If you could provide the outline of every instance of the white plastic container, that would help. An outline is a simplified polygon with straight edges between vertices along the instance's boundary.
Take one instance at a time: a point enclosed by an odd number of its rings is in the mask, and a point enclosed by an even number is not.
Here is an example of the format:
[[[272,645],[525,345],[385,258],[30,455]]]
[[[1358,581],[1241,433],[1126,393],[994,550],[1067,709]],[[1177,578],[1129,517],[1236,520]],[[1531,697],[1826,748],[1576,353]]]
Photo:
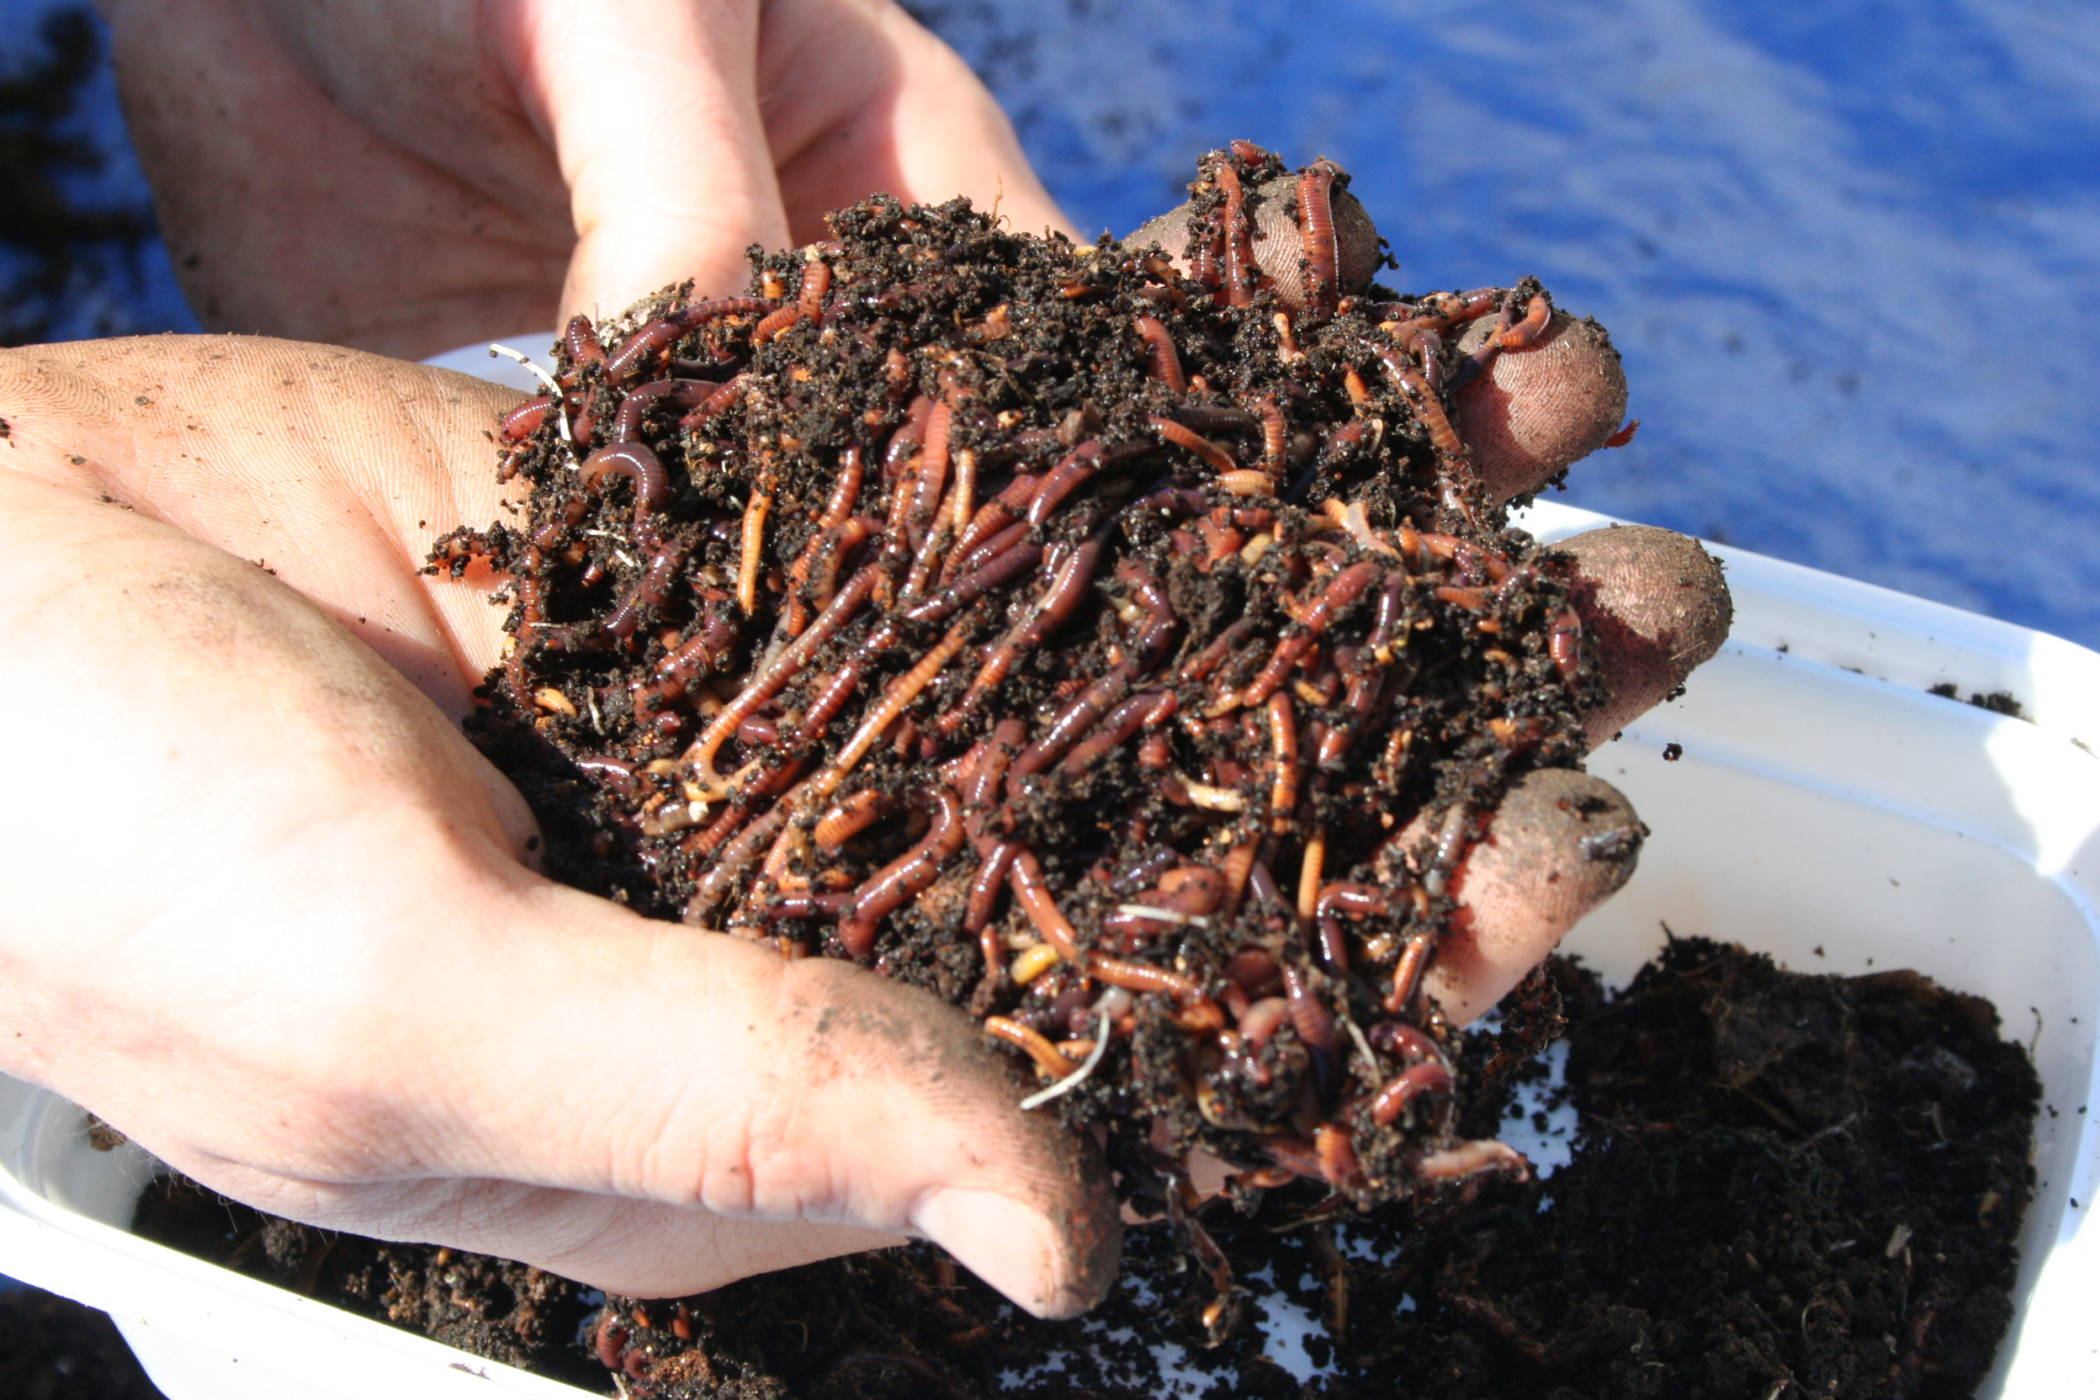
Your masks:
[[[2100,1129],[2087,1109],[2100,1095],[2100,656],[2052,637],[1757,556],[1721,548],[1738,609],[1732,639],[1680,701],[1655,711],[1592,759],[1591,769],[1625,790],[1654,831],[1632,884],[1573,935],[1568,945],[1620,982],[1661,946],[1662,928],[1744,942],[1799,970],[1844,972],[1910,967],[1998,1004],[2009,1036],[2029,1046],[2045,1088],[2033,1149],[2038,1188],[2023,1231],[2016,1321],[1981,1396],[2017,1400],[2100,1394],[2100,1332],[2090,1319],[2100,1288],[2100,1237],[2083,1227],[2100,1183]],[[583,1393],[366,1321],[131,1236],[124,1223],[153,1166],[140,1152],[91,1150],[79,1108],[0,1076],[0,1271],[109,1311],[171,1400],[335,1400],[414,1396],[575,1398]],[[2016,720],[1926,693],[1943,681],[1969,692],[2010,691],[2027,715]],[[1545,539],[1608,523],[1601,516],[1543,503],[1527,523]],[[1681,761],[1662,761],[1668,742],[1683,745]]]

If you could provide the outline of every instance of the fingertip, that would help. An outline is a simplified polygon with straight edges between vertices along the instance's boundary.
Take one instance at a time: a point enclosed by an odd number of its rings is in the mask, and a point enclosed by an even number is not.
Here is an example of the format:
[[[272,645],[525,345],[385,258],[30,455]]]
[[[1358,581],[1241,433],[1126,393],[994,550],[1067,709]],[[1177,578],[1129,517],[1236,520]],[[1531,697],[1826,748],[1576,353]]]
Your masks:
[[[1554,547],[1572,563],[1578,611],[1586,628],[1596,637],[1607,698],[1584,721],[1591,745],[1600,744],[1673,692],[1726,641],[1732,622],[1732,600],[1721,565],[1696,539],[1676,532],[1644,525],[1618,525],[1570,537]]]
[[[1627,385],[1620,358],[1601,324],[1556,311],[1543,334],[1527,349],[1498,353],[1485,372],[1458,392],[1458,427],[1488,488],[1498,500],[1536,492],[1574,462],[1599,448],[1619,429],[1627,409]],[[1490,318],[1472,323],[1458,341],[1459,352],[1470,355],[1498,331]]]
[[[1629,801],[1606,781],[1573,769],[1540,769],[1516,779],[1499,804],[1482,839],[1470,850],[1453,888],[1461,906],[1429,976],[1429,993],[1454,1022],[1464,1024],[1496,1004],[1554,949],[1570,929],[1631,879],[1646,831]]]
[[[1113,1280],[1120,1255],[1121,1221],[1113,1210],[1095,1219],[1052,1219],[1028,1203],[989,1189],[948,1186],[930,1191],[912,1210],[911,1223],[915,1231],[938,1243],[980,1279],[1038,1318],[1063,1319],[1083,1313],[1101,1301]]]
[[[1254,258],[1279,306],[1296,315],[1308,305],[1304,244],[1296,214],[1300,176],[1293,173],[1262,182],[1249,192]],[[1364,205],[1346,190],[1336,189],[1331,196],[1331,221],[1334,229],[1337,285],[1345,295],[1368,287],[1382,263],[1381,239]],[[1187,246],[1191,216],[1191,204],[1185,203],[1146,222],[1120,240],[1131,247],[1158,244],[1184,274],[1188,273]]]

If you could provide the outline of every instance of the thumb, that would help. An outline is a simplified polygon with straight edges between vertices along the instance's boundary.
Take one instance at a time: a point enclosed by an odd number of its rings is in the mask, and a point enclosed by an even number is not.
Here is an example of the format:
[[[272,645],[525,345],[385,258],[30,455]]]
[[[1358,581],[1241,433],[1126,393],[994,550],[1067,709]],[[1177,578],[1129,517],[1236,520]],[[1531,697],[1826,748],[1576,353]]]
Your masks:
[[[602,0],[586,7],[545,0],[515,10],[508,43],[521,97],[553,147],[569,196],[578,240],[564,286],[561,316],[613,314],[664,285],[692,277],[701,296],[735,293],[748,278],[744,252],[753,242],[771,250],[788,246],[788,231],[755,89],[758,5],[665,5],[646,0]]]
[[[1023,1087],[965,1016],[926,993],[831,959],[782,960],[767,944],[644,920],[604,901],[534,879],[502,936],[501,977],[459,975],[442,983],[465,991],[445,1030],[458,1070],[446,1073],[446,1101],[420,1141],[437,1145],[432,1170],[455,1181],[525,1181],[540,1212],[522,1211],[516,1187],[495,1187],[496,1208],[452,1213],[514,1232],[501,1251],[622,1292],[653,1294],[693,1292],[741,1276],[888,1241],[870,1234],[927,1236],[1032,1313],[1061,1316],[1085,1310],[1105,1292],[1119,1260],[1119,1224],[1105,1167],[1050,1115],[1020,1112]]]

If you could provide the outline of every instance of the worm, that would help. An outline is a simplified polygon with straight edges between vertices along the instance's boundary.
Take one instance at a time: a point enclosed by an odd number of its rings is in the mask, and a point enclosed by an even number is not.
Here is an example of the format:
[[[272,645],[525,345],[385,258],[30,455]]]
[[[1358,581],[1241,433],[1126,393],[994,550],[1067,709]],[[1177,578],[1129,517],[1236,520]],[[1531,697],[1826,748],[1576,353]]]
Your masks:
[[[1148,315],[1140,315],[1135,318],[1136,330],[1149,349],[1151,360],[1151,373],[1173,394],[1178,396],[1186,392],[1187,382],[1177,350],[1165,326],[1157,319]]]
[[[912,848],[878,872],[857,891],[836,928],[839,940],[850,956],[859,961],[872,951],[876,929],[881,921],[932,883],[942,866],[960,847],[965,836],[956,794],[944,786],[933,791],[937,814],[925,835]]]
[[[1222,476],[1234,472],[1237,464],[1231,454],[1214,442],[1173,419],[1155,415],[1148,420],[1149,425],[1167,441],[1193,452]]]
[[[1399,1118],[1417,1097],[1431,1093],[1447,1093],[1454,1087],[1455,1081],[1449,1069],[1434,1060],[1411,1065],[1381,1088],[1372,1099],[1371,1114],[1374,1122],[1381,1126],[1389,1125]]]
[[[681,759],[711,801],[727,794],[726,779],[714,769],[714,758],[723,743],[746,718],[780,691],[804,665],[808,657],[840,630],[873,590],[877,567],[870,563],[857,572],[813,624],[759,672],[714,719]]]
[[[1306,262],[1306,300],[1315,315],[1332,314],[1339,294],[1339,251],[1332,210],[1332,189],[1338,169],[1323,158],[1316,161],[1300,175],[1298,191],[1298,214],[1302,249]]]

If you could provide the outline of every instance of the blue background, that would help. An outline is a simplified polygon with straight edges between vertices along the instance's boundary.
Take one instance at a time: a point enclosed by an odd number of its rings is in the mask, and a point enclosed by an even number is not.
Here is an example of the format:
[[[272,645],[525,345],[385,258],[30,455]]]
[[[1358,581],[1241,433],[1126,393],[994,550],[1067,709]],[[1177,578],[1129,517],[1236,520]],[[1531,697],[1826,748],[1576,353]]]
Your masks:
[[[1080,225],[1123,232],[1178,200],[1198,152],[1242,135],[1300,162],[1324,152],[1341,162],[1402,262],[1396,283],[1410,291],[1542,277],[1565,307],[1603,319],[1626,358],[1640,438],[1579,468],[1565,499],[1888,585],[2100,646],[2100,432],[2100,5],[1979,0],[1774,7],[1745,0],[1441,4],[1345,0],[1294,6],[1152,0],[932,0],[918,7],[981,71],[1013,112],[1029,153]],[[105,287],[83,286],[69,334],[191,325],[157,251]],[[92,88],[80,127],[122,148],[110,83]],[[0,0],[0,17],[18,55],[49,0]],[[137,199],[137,174],[123,153],[96,181],[97,198]]]

